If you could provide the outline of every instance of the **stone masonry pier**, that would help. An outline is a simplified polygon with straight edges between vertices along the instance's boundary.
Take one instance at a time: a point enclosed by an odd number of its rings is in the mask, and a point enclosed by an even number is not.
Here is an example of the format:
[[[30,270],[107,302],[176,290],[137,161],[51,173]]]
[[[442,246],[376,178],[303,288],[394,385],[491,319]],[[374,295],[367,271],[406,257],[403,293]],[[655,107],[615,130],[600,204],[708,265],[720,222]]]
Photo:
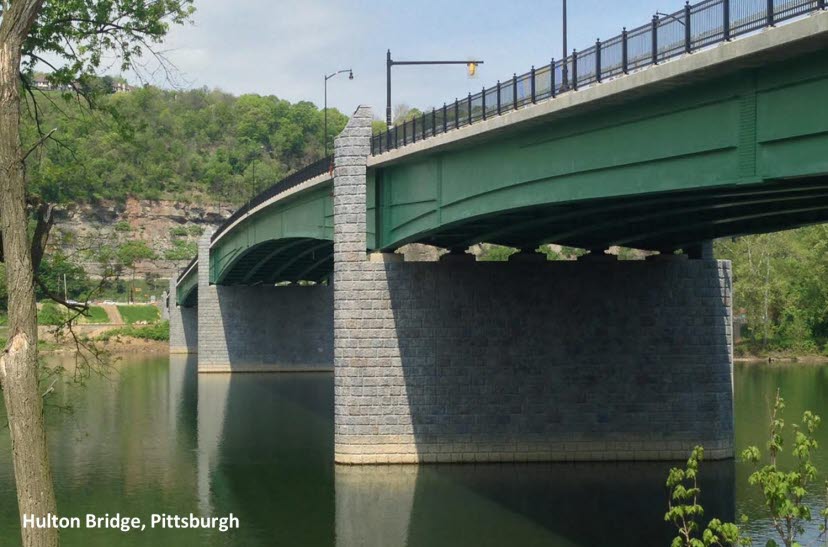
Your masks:
[[[593,460],[663,460],[684,458],[694,445],[703,444],[710,459],[733,456],[731,305],[730,262],[679,257],[650,261],[612,261],[476,263],[463,258],[435,263],[403,263],[394,255],[366,255],[366,161],[369,151],[371,111],[361,106],[337,141],[334,188],[335,248],[334,294],[335,460],[344,464],[386,463]]]

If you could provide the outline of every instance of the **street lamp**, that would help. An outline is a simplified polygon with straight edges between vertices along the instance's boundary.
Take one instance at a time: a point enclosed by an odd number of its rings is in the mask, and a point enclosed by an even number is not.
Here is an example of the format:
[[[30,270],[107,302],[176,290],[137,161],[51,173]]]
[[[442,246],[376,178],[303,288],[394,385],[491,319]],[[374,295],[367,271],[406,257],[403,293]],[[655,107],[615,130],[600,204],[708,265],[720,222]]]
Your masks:
[[[567,51],[568,53],[567,44],[567,0],[562,0],[562,9],[563,43],[562,60],[563,58],[562,67],[562,90],[566,90],[568,87],[568,72]],[[555,70],[553,66],[551,70]]]
[[[473,76],[478,65],[483,64],[483,61],[476,60],[456,61],[392,61],[390,48],[387,52],[387,93],[386,124],[389,129],[392,123],[391,116],[392,109],[391,102],[391,67],[395,65],[456,65],[460,64],[468,66],[469,75]]]
[[[354,76],[351,68],[340,70],[324,77],[324,139],[325,157],[328,158],[328,126],[327,119],[328,121],[327,112],[327,81],[332,78],[338,75],[346,72],[349,73],[349,80],[353,80]]]

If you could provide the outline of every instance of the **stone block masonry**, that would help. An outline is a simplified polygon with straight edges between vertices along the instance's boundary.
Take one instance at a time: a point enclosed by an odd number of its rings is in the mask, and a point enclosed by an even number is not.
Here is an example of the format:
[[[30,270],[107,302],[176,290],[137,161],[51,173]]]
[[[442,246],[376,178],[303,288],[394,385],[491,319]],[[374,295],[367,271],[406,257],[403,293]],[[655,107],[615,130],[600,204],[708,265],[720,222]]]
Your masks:
[[[184,354],[197,352],[198,320],[196,308],[187,308],[179,306],[176,301],[177,291],[176,282],[177,274],[171,275],[169,291],[167,301],[167,312],[170,330],[170,354]]]
[[[337,142],[334,199],[335,233],[334,309],[335,418],[335,461],[354,464],[388,463],[590,460],[683,460],[695,444],[703,444],[710,459],[733,456],[731,277],[729,261],[700,260],[471,263],[467,262],[409,263],[368,259],[365,250],[365,171],[371,115],[369,109],[359,108]]]
[[[331,370],[333,359],[333,291],[331,286],[218,286],[209,284],[209,232],[199,241],[198,300],[198,372],[317,371]]]

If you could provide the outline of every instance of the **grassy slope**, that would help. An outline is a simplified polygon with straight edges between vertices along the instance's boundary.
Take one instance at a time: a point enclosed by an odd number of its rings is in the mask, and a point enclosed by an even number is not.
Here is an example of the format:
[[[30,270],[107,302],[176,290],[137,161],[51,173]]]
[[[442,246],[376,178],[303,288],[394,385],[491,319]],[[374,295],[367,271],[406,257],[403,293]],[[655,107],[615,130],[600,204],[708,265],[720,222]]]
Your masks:
[[[159,311],[157,307],[153,305],[128,305],[124,306],[118,306],[118,310],[125,323],[130,324],[143,321],[150,323],[155,322],[159,319]]]

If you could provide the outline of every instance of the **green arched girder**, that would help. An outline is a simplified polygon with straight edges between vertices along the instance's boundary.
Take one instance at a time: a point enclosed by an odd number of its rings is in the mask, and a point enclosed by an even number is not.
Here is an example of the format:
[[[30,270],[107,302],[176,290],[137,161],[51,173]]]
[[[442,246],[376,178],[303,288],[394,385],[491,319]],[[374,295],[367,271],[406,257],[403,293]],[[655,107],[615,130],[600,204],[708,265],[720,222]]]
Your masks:
[[[186,276],[179,281],[176,290],[176,300],[178,305],[184,307],[192,307],[197,305],[198,283],[198,266],[197,264],[188,271]]]
[[[389,250],[414,241],[450,248],[463,248],[482,241],[524,248],[551,243],[594,249],[617,245],[660,250],[678,248],[706,239],[782,229],[828,221],[828,108],[823,108],[828,91],[828,55],[823,51],[799,54],[783,61],[744,68],[726,75],[709,76],[644,97],[631,97],[576,112],[564,111],[556,117],[504,127],[436,151],[399,159],[369,170],[368,206],[369,248]]]
[[[320,281],[327,278],[332,270],[333,241],[333,222],[332,185],[327,183],[277,202],[253,213],[227,232],[212,245],[210,257],[210,283],[226,285],[267,283],[271,284],[283,281]]]

